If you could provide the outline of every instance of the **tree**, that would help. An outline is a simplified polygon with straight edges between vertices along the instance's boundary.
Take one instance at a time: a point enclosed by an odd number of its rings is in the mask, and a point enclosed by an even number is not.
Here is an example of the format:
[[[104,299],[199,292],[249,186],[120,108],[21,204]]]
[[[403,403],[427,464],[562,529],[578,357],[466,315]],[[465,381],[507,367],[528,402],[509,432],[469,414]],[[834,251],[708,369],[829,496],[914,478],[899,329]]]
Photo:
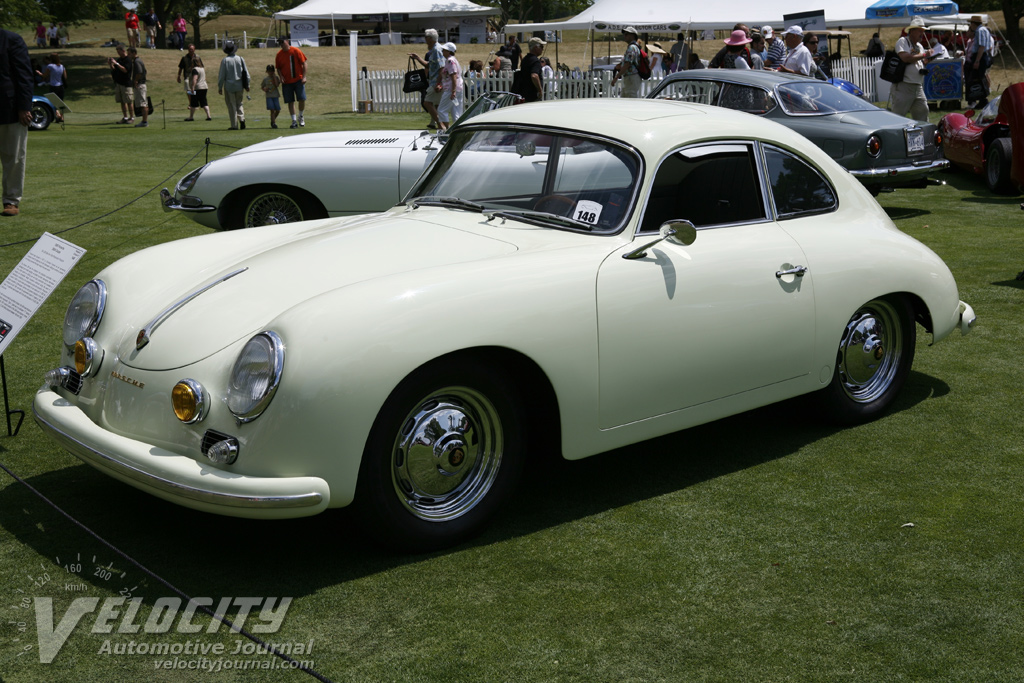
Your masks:
[[[194,35],[193,42],[198,46],[200,42],[201,25],[222,15],[248,15],[267,16],[300,3],[283,0],[215,0],[211,2],[207,0],[171,0],[174,11],[180,11],[188,23],[192,26]]]
[[[1002,0],[1001,4],[1006,25],[1006,37],[1012,43],[1019,45],[1021,36],[1020,26],[1020,22],[1024,14],[1024,0]]]

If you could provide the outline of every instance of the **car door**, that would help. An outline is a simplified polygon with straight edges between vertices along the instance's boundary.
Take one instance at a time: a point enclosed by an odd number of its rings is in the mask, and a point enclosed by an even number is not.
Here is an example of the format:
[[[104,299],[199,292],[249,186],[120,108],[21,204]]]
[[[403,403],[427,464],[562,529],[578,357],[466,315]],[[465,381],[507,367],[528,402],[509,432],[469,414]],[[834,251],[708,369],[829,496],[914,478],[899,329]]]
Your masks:
[[[606,259],[598,272],[597,291],[601,428],[609,428],[669,413],[806,375],[810,370],[814,337],[813,275],[800,247],[776,221],[761,148],[751,142],[702,144],[679,150],[661,160],[635,240]],[[697,227],[697,240],[688,247],[662,240],[639,257],[638,246],[657,238],[660,224],[673,219],[687,219]]]

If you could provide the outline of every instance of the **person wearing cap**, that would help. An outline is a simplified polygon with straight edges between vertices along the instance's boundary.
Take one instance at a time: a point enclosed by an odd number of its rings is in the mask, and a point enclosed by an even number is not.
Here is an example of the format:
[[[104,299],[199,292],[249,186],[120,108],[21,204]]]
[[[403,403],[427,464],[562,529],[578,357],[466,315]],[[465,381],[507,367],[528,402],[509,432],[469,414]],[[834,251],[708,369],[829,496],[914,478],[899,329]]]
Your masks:
[[[248,92],[251,79],[244,61],[241,57],[236,54],[236,47],[233,41],[228,40],[224,44],[223,51],[227,56],[221,61],[218,78],[218,93],[224,96],[229,116],[230,130],[245,129],[245,118],[243,105],[244,99],[243,91]]]
[[[745,53],[747,49],[746,47],[751,41],[742,29],[738,29],[733,31],[729,39],[724,40],[726,52],[721,61],[721,68],[728,68],[749,70],[751,67],[746,60]]]
[[[787,49],[787,53],[778,67],[779,71],[810,76],[815,70],[813,56],[803,42],[803,29],[799,26],[790,26],[783,34]]]
[[[288,105],[289,113],[291,117],[291,128],[304,127],[304,111],[306,99],[305,85],[307,81],[307,58],[299,48],[292,46],[289,39],[282,39],[279,52],[275,56],[275,65],[280,77],[284,102]],[[296,119],[295,104],[298,100],[298,115]]]
[[[782,62],[786,54],[786,46],[784,40],[776,34],[771,26],[766,25],[761,27],[761,32],[764,37],[766,46],[766,53],[763,65],[767,68],[777,68]]]
[[[641,79],[638,70],[638,66],[641,55],[638,39],[639,35],[634,27],[630,26],[622,30],[622,34],[628,42],[628,44],[621,61],[615,68],[611,83],[613,87],[619,79],[623,80],[621,97],[636,98],[640,96]]]
[[[973,15],[970,20],[970,30],[974,32],[974,37],[968,51],[964,65],[965,75],[965,85],[974,82],[980,82],[984,88],[985,95],[975,103],[976,108],[983,108],[988,102],[987,96],[989,89],[986,74],[991,65],[991,50],[993,46],[993,41],[991,33],[984,24],[981,15]]]
[[[677,71],[686,69],[687,64],[689,60],[689,48],[686,43],[684,33],[681,32],[677,34],[677,41],[670,47],[669,52],[672,56],[673,69]]]
[[[528,53],[523,57],[520,70],[525,77],[525,85],[516,93],[523,96],[527,102],[543,100],[543,66],[539,59],[547,43],[538,37],[532,37],[528,43]]]
[[[920,42],[924,39],[925,27],[922,17],[915,17],[906,30],[906,34],[897,41],[895,49],[901,61],[906,65],[902,81],[894,84],[891,89],[892,112],[904,116],[909,112],[913,119],[928,122],[928,106],[923,89],[923,66],[932,55],[932,51],[924,48]]]
[[[442,96],[438,112],[440,130],[445,130],[461,116],[463,109],[463,81],[460,65],[455,57],[457,48],[454,43],[448,42],[441,47],[445,63],[441,73],[442,91]]]

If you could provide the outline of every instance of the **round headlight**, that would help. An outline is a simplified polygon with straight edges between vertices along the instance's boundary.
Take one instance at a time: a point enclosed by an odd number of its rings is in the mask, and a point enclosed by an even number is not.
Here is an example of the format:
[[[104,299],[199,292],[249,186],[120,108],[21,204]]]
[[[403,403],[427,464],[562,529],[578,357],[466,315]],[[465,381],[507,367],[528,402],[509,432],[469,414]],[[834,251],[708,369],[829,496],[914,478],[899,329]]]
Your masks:
[[[98,327],[102,317],[106,298],[106,287],[102,280],[95,279],[82,286],[73,298],[67,309],[64,321],[63,334],[63,341],[68,348],[72,348],[79,339],[93,335]]]
[[[271,401],[281,378],[284,359],[284,345],[280,337],[272,331],[264,331],[251,338],[242,349],[233,367],[228,388],[226,401],[229,409],[240,423],[251,421],[260,415]]]
[[[183,194],[187,193],[191,190],[199,176],[206,167],[206,164],[182,177],[176,186],[176,190],[179,194]]]

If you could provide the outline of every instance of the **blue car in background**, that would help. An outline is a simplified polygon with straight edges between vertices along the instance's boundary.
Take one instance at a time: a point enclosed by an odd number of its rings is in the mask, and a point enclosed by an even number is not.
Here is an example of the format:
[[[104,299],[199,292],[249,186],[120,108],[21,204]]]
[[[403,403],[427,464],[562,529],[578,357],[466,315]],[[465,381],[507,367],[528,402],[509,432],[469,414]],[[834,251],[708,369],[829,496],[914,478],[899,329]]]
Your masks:
[[[32,99],[31,111],[32,115],[32,119],[29,125],[29,130],[45,130],[57,117],[57,111],[53,104],[44,96],[36,95]]]

